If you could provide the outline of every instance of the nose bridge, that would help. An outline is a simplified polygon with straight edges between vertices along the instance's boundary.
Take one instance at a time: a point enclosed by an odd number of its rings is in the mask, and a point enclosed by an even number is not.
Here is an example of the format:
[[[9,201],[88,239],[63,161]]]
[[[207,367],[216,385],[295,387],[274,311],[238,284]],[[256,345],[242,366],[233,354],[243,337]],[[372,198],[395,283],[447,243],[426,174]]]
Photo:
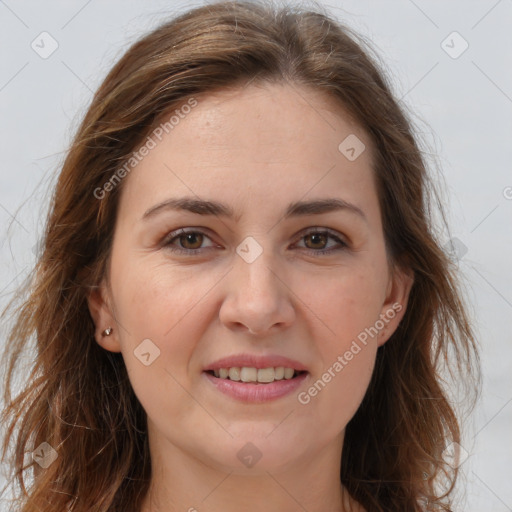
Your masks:
[[[276,324],[288,324],[293,319],[293,309],[287,296],[286,288],[278,277],[278,272],[279,265],[272,250],[263,247],[263,237],[260,238],[261,243],[252,237],[247,237],[236,249],[237,254],[231,276],[229,289],[220,313],[224,323],[235,325],[243,325],[253,333],[266,331]]]
[[[271,249],[267,247],[263,248],[263,238],[259,237],[260,243],[254,237],[250,236],[240,243],[236,250],[238,257],[235,266],[239,286],[243,288],[244,294],[256,297],[260,294],[268,296],[269,292],[277,292],[278,281],[275,275],[276,262]]]

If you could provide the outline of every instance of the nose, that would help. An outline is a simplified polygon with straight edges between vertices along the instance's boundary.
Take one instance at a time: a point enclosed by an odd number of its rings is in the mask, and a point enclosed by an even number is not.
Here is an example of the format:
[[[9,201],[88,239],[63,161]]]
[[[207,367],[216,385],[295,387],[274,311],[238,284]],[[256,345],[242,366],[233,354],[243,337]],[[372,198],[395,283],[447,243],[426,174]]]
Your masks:
[[[236,255],[234,267],[228,275],[226,294],[219,313],[220,322],[232,330],[245,331],[255,335],[264,336],[286,328],[292,324],[295,318],[295,312],[292,302],[293,294],[282,269],[272,259],[271,251],[265,251],[251,263]]]

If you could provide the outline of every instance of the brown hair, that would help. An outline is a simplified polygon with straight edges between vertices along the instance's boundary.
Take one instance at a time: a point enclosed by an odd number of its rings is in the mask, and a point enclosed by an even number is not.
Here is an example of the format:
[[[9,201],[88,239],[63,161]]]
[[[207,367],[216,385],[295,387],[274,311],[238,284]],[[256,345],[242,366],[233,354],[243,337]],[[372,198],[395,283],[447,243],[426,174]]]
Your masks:
[[[151,477],[145,412],[133,393],[121,354],[104,351],[96,342],[86,297],[106,273],[122,182],[99,201],[92,192],[104,186],[166,114],[190,98],[220,88],[242,86],[255,79],[308,86],[329,95],[341,104],[370,136],[375,150],[374,167],[388,253],[393,265],[413,270],[414,280],[405,317],[389,341],[379,348],[372,380],[361,406],[346,428],[340,479],[351,495],[369,511],[419,511],[427,501],[436,510],[448,510],[457,470],[443,462],[442,453],[449,441],[460,442],[459,422],[441,381],[442,367],[476,376],[467,380],[476,390],[478,359],[473,335],[455,278],[455,269],[434,236],[430,211],[432,185],[410,122],[392,95],[371,51],[356,35],[326,14],[292,6],[277,9],[262,2],[221,2],[197,8],[165,23],[134,44],[114,66],[95,95],[64,162],[53,197],[45,233],[43,249],[21,304],[8,307],[14,319],[4,358],[6,366],[4,424],[8,427],[3,445],[3,460],[13,439],[12,477],[21,487],[19,510],[23,512],[87,511],[116,512],[139,511]],[[33,341],[36,356],[24,389],[12,399],[12,383],[23,350],[29,350]],[[59,453],[55,462],[44,470],[23,455],[46,441]],[[32,467],[34,479],[28,491],[25,486],[26,474]]]

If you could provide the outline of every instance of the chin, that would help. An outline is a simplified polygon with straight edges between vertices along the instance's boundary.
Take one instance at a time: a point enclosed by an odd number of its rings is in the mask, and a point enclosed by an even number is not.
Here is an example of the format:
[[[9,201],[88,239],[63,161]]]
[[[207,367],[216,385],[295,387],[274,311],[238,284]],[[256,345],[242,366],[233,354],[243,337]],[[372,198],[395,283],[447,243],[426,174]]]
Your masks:
[[[274,423],[270,426],[267,421],[260,429],[253,427],[245,429],[241,427],[236,429],[227,429],[233,434],[233,438],[226,439],[226,443],[216,443],[215,453],[210,453],[210,458],[214,464],[224,471],[247,475],[275,473],[291,469],[297,462],[299,448],[304,448],[304,444],[293,436],[288,434],[284,435],[272,431],[282,428]],[[303,440],[305,436],[300,436]]]

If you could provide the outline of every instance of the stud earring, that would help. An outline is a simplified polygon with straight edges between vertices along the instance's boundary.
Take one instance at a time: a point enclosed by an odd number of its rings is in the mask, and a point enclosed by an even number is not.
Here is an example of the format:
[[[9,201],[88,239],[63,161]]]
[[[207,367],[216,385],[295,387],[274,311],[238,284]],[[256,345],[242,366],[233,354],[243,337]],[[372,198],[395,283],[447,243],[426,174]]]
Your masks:
[[[103,331],[102,334],[103,337],[110,336],[113,331],[113,328],[111,327],[109,327]]]

